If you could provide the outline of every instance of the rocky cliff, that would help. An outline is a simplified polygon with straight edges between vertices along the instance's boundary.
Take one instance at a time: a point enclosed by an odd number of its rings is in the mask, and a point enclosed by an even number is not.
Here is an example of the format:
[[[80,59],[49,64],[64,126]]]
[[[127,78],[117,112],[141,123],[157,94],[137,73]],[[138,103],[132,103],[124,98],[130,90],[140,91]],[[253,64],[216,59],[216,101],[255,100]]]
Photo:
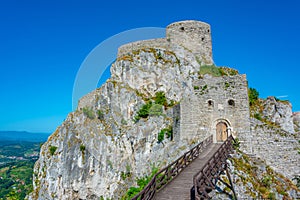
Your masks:
[[[149,48],[143,48],[129,53],[118,58],[111,68],[111,78],[100,88],[90,93],[81,99],[75,112],[70,113],[62,125],[51,135],[46,143],[42,146],[39,159],[34,167],[34,189],[29,199],[91,199],[108,198],[119,199],[126,194],[126,190],[131,186],[136,185],[136,178],[145,176],[150,173],[153,166],[160,167],[174,160],[192,146],[191,141],[173,140],[172,131],[174,124],[176,105],[183,97],[193,93],[192,82],[197,77],[201,62],[197,61],[196,56],[187,49],[175,44],[170,44],[169,49]],[[159,139],[157,135],[164,130],[170,130],[171,135],[166,135]],[[146,114],[141,111],[151,103],[151,110]],[[158,101],[163,98],[162,102]]]
[[[296,131],[299,135],[300,131],[300,112],[296,112],[294,113],[293,114],[293,121],[295,133]]]
[[[263,107],[264,105],[263,113],[262,111],[263,116],[266,120],[270,121],[278,125],[284,130],[290,133],[295,133],[293,119],[292,106],[290,102],[286,101],[284,101],[276,100],[275,97],[268,97],[265,101]]]
[[[129,44],[120,48],[117,60],[111,67],[111,77],[101,87],[81,98],[77,110],[69,114],[65,121],[56,130],[41,147],[40,158],[35,164],[33,181],[34,188],[28,199],[57,199],[61,200],[72,199],[120,199],[126,196],[127,190],[132,186],[137,186],[136,179],[149,175],[154,168],[161,168],[177,158],[203,139],[204,128],[195,131],[195,137],[179,137],[180,131],[181,112],[180,102],[194,95],[195,91],[202,94],[205,99],[198,102],[221,119],[227,116],[234,118],[237,112],[229,112],[228,109],[234,110],[235,107],[242,107],[246,112],[235,121],[240,122],[243,116],[250,126],[247,91],[244,76],[237,75],[243,84],[236,85],[234,75],[238,74],[234,70],[222,71],[215,67],[211,68],[212,61],[210,32],[209,25],[194,21],[187,21],[170,25],[167,29],[167,37],[162,39],[145,41]],[[267,135],[263,135],[265,131],[257,121],[252,126],[252,135],[248,132],[242,133],[245,140],[245,145],[259,156],[265,154],[269,145],[283,144],[278,148],[284,148],[283,154],[271,153],[266,162],[273,165],[272,159],[284,158],[286,162],[277,165],[279,170],[283,170],[288,161],[298,162],[299,156],[292,154],[286,157],[284,152],[297,148],[294,137],[291,148],[284,147],[290,145],[280,136],[274,138],[280,142],[274,143]],[[293,133],[293,126],[299,127],[299,115],[292,116],[290,104],[283,104],[268,98],[262,112],[263,117],[279,125],[288,132]],[[213,85],[213,77],[203,77],[199,71],[204,68],[216,70],[221,75],[233,75]],[[203,115],[208,124],[217,123],[212,115]],[[287,171],[294,168],[298,174],[299,169],[293,165],[291,168],[286,168],[285,175],[290,176],[295,175]],[[211,80],[203,86],[194,84],[200,81]],[[222,99],[215,99],[216,94],[221,94]],[[216,92],[221,88],[230,92]],[[244,91],[240,98],[239,91]],[[208,90],[214,91],[211,96]],[[204,134],[212,134],[210,130]],[[214,124],[211,130],[216,130]],[[264,150],[260,155],[260,149]]]

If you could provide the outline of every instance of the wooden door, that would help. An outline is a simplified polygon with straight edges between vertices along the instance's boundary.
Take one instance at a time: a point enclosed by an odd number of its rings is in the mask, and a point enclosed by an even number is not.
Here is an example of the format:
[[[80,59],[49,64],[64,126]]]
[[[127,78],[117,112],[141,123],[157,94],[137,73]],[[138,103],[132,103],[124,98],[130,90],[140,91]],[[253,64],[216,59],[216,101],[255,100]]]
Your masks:
[[[226,140],[227,138],[227,125],[223,122],[219,122],[216,127],[216,138],[217,142],[222,142]]]

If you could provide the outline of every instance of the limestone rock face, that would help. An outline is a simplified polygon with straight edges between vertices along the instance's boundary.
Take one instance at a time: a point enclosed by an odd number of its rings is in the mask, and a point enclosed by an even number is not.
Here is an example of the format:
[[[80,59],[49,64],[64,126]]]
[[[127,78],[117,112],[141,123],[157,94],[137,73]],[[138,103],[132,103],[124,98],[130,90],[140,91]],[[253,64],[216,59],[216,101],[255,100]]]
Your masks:
[[[264,103],[263,117],[270,121],[275,123],[281,127],[284,130],[290,133],[294,133],[294,125],[293,120],[292,105],[288,102],[282,102],[278,101],[273,97],[268,97]]]
[[[293,114],[293,118],[294,128],[295,132],[300,132],[300,112],[296,112],[294,113]]]
[[[136,178],[143,177],[151,172],[152,166],[161,167],[173,161],[194,145],[188,141],[181,141],[176,138],[176,134],[174,130],[174,138],[164,138],[163,142],[158,142],[158,134],[162,129],[174,126],[174,115],[176,108],[173,104],[180,101],[183,97],[192,93],[192,82],[197,75],[200,67],[193,54],[181,47],[174,45],[173,51],[164,49],[146,48],[119,58],[111,68],[112,77],[100,88],[88,94],[81,99],[75,112],[70,113],[62,125],[49,137],[47,142],[42,146],[39,159],[36,163],[34,169],[34,189],[29,198],[34,199],[97,199],[101,198],[120,199],[126,192],[130,186],[136,185]],[[163,92],[167,99],[167,105],[161,107],[162,113],[143,118],[136,122],[134,120],[138,110],[147,102],[152,101],[157,91]]]

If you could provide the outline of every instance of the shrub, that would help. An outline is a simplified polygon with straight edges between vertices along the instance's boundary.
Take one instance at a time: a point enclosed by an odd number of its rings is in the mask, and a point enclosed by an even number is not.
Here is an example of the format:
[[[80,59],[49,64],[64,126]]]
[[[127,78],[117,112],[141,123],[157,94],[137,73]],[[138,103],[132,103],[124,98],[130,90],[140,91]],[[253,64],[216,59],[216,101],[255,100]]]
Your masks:
[[[168,105],[167,100],[165,96],[164,92],[160,91],[161,92],[157,92],[155,97],[154,98],[156,104],[164,105],[166,108]]]
[[[103,111],[99,110],[97,111],[98,119],[100,120],[104,120],[104,115]]]
[[[83,153],[84,152],[86,147],[84,145],[80,145],[80,151]]]
[[[233,144],[234,149],[238,149],[240,146],[240,142],[238,138],[235,138],[233,141],[232,146]]]
[[[255,113],[254,115],[254,119],[255,117],[256,119],[261,121],[262,119],[261,114],[259,113]]]
[[[158,141],[159,143],[163,141],[164,139],[164,132],[162,129],[158,134]]]
[[[268,188],[269,186],[270,188],[271,182],[272,184],[271,177],[267,175],[268,176],[264,176],[262,179],[262,184],[266,187]]]
[[[200,89],[199,86],[194,86],[194,90],[199,90]]]
[[[85,107],[83,109],[84,116],[85,115],[90,119],[94,119],[95,117],[94,113],[92,109],[93,108]]]
[[[255,89],[253,88],[249,88],[248,93],[249,99],[249,103],[251,107],[257,100],[259,96],[259,92]]]
[[[149,102],[143,105],[137,113],[137,114],[134,119],[137,123],[138,120],[140,120],[140,118],[147,118],[149,115],[149,111],[152,105],[152,103],[150,100]]]
[[[167,138],[171,138],[172,141],[173,135],[173,131],[171,125],[170,127],[162,129],[158,134],[158,141],[159,143],[163,141],[164,139],[165,134]]]
[[[55,152],[57,149],[57,147],[55,146],[50,146],[49,150],[51,155],[53,156]]]
[[[158,168],[154,166],[152,166],[152,171],[150,176],[146,176],[139,179],[137,179],[137,183],[138,187],[130,187],[129,190],[128,190],[126,195],[121,198],[122,200],[129,199],[133,198],[134,196],[144,189],[145,186],[150,182],[154,175],[158,172]]]

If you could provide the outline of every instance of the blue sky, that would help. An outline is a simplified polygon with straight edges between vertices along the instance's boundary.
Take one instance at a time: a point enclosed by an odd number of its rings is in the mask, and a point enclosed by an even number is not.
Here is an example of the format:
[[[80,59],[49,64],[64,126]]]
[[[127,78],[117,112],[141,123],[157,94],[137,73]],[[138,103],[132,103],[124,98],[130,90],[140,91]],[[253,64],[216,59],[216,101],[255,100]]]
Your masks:
[[[246,73],[250,86],[256,88],[260,93],[260,97],[275,96],[290,100],[294,111],[300,111],[299,77],[300,27],[300,4],[298,0],[272,1],[263,1],[259,0],[243,1],[234,0],[188,1],[97,1],[87,0],[59,1],[55,0],[33,1],[10,0],[0,2],[0,65],[1,69],[0,78],[0,89],[1,93],[0,104],[0,130],[21,130],[37,132],[52,132],[65,118],[72,109],[72,91],[75,78],[81,64],[89,53],[101,42],[111,36],[130,29],[142,27],[164,27],[175,21],[191,19],[205,21],[211,25],[213,45],[213,55],[215,63],[219,66],[229,66],[237,69],[242,73]]]

